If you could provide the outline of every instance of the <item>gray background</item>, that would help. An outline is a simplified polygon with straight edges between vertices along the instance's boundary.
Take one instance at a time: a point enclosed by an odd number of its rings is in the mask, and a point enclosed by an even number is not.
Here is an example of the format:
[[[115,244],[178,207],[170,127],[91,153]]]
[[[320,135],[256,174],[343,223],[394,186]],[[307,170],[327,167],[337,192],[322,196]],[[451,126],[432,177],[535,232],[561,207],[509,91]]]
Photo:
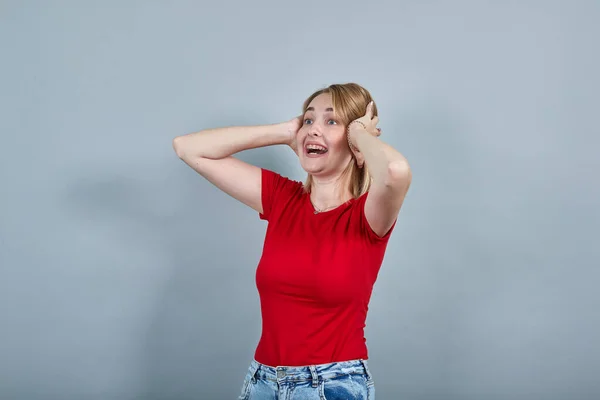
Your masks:
[[[253,211],[218,191],[176,158],[170,143],[174,136],[216,126],[276,123],[298,115],[303,100],[315,89],[334,82],[358,81],[371,91],[379,105],[383,138],[410,159],[414,178],[374,291],[366,331],[379,399],[571,399],[597,399],[600,395],[599,228],[599,135],[598,122],[600,7],[596,1],[395,1],[347,2],[341,0],[292,2],[103,1],[0,2],[0,127],[0,398],[10,400],[235,399],[260,333],[259,303],[253,280],[266,226]],[[290,148],[278,146],[240,153],[240,158],[300,180],[305,176]]]

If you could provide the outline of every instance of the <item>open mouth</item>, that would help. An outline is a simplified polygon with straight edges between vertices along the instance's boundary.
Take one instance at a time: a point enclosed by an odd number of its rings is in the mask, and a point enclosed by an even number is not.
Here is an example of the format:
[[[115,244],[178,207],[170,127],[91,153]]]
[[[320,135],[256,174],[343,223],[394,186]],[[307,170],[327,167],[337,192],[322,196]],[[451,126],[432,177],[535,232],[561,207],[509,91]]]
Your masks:
[[[319,145],[309,144],[305,146],[305,148],[307,155],[312,156],[319,156],[323,155],[328,152],[328,148]]]

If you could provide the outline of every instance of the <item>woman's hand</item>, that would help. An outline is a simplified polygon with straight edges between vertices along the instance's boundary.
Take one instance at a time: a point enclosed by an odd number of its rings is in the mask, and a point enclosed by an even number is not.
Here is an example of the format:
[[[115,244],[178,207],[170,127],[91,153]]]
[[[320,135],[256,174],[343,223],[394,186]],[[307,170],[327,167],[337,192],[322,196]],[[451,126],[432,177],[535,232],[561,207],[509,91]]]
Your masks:
[[[366,129],[367,132],[376,137],[380,136],[381,132],[381,129],[376,127],[380,120],[377,116],[373,116],[373,102],[370,102],[367,106],[366,112],[364,116],[353,121],[347,126],[350,132],[348,136],[350,148],[355,158],[356,158],[358,167],[362,168],[364,164],[364,156],[358,149],[355,143],[352,143],[353,130],[357,129],[360,130]]]
[[[297,139],[297,134],[302,125],[303,115],[296,117],[289,121],[283,123],[283,127],[289,138],[287,143],[298,156]]]

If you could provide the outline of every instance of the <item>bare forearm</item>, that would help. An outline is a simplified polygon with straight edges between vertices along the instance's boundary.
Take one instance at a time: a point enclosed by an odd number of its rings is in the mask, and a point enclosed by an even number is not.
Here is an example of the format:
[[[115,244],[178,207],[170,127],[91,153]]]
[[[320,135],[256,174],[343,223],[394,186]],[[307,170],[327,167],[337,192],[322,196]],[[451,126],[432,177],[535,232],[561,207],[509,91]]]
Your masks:
[[[244,150],[279,144],[288,144],[290,137],[288,133],[282,124],[271,124],[273,125],[249,126],[239,126],[208,129],[176,137],[173,141],[173,147],[180,158],[187,156],[198,156],[211,159],[221,159],[227,157]]]
[[[390,166],[397,170],[399,168],[409,168],[408,162],[404,156],[390,145],[384,142],[377,137],[373,136],[361,127],[356,127],[351,130],[351,137],[353,142],[363,155],[366,164],[372,177],[375,182],[384,183],[388,180],[390,173]]]

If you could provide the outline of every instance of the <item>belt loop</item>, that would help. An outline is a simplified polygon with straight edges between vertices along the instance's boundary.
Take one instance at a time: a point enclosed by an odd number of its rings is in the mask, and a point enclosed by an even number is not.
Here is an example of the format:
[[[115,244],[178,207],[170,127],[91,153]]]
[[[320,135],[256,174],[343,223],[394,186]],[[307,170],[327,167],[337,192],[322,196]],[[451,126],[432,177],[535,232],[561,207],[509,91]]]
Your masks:
[[[363,359],[360,359],[361,362],[365,370],[366,376],[367,374],[367,379],[371,381],[373,380],[372,376],[369,370],[367,360]]]
[[[312,377],[312,387],[314,388],[318,387],[318,377],[317,373],[316,368],[314,365],[310,365],[309,367]]]

